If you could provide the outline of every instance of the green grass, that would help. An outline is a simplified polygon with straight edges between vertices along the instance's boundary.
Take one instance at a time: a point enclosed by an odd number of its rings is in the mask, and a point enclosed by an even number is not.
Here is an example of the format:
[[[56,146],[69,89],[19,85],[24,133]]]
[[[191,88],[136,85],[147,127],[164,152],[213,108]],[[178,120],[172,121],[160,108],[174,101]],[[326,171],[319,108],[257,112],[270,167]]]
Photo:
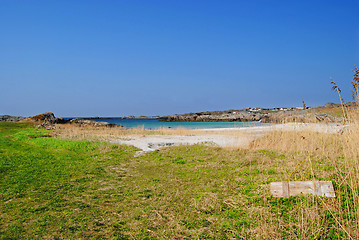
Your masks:
[[[111,226],[98,224],[103,221],[103,212],[107,205],[113,204],[115,210],[115,203],[122,200],[121,173],[113,170],[128,160],[136,149],[127,147],[102,143],[67,141],[48,137],[48,131],[35,129],[26,124],[17,124],[1,123],[0,142],[0,187],[1,221],[0,234],[1,238],[26,239],[50,237],[76,238],[83,236],[107,237],[110,231],[113,236],[115,232]]]
[[[50,131],[32,128],[32,125],[15,123],[0,123],[0,239],[175,239],[234,239],[269,238],[298,239],[338,239],[345,237],[329,210],[322,205],[331,201],[310,196],[301,196],[282,199],[273,199],[269,194],[268,184],[273,181],[281,181],[286,180],[295,163],[288,161],[300,155],[289,156],[270,151],[226,150],[219,148],[200,145],[165,148],[139,157],[133,157],[136,149],[132,147],[97,142],[64,140],[53,138]],[[331,174],[335,175],[334,171],[320,159],[313,159],[317,167],[319,177],[326,178]],[[300,173],[296,173],[293,177],[300,177]]]

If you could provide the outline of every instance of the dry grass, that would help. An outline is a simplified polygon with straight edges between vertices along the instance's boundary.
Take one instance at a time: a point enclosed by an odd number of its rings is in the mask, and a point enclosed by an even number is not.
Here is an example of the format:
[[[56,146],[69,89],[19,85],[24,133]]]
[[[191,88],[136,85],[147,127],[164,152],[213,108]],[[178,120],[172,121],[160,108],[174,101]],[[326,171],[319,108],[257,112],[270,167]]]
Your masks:
[[[273,171],[284,177],[271,181],[302,180],[332,180],[335,186],[337,198],[333,200],[313,197],[311,201],[307,199],[284,200],[284,204],[292,204],[296,206],[288,209],[278,206],[278,210],[268,203],[268,208],[254,204],[243,203],[243,197],[230,197],[219,200],[217,195],[209,192],[189,201],[185,196],[179,201],[175,191],[169,202],[177,201],[189,204],[190,208],[200,212],[223,212],[223,205],[233,209],[241,209],[242,204],[247,206],[246,214],[249,219],[256,219],[258,226],[248,226],[242,230],[242,236],[254,236],[262,238],[278,239],[285,237],[280,232],[287,232],[286,239],[319,239],[324,232],[328,237],[328,226],[327,213],[334,222],[330,226],[334,231],[332,237],[354,239],[359,238],[359,200],[358,190],[359,174],[359,150],[356,144],[359,139],[359,123],[356,119],[356,112],[352,111],[347,115],[351,116],[351,125],[344,131],[337,133],[329,133],[319,132],[315,129],[298,131],[287,131],[281,130],[268,132],[265,136],[253,141],[248,150],[240,150],[245,153],[241,157],[241,166],[238,171],[245,167],[256,166],[258,173]],[[84,140],[107,140],[117,138],[124,138],[134,135],[189,135],[208,134],[241,135],[246,136],[250,133],[244,133],[237,131],[211,131],[180,129],[168,129],[148,130],[139,128],[135,129],[83,128],[68,126],[62,126],[56,130],[57,137]],[[146,217],[153,219],[153,225],[163,226],[165,219],[166,224],[176,232],[184,232],[183,226],[178,224],[168,210],[159,207]],[[215,169],[219,169],[217,165],[223,162],[218,160],[226,159],[227,163],[233,159],[237,162],[238,150],[234,148],[223,151],[217,156],[215,151],[210,154],[211,158],[219,159],[206,166]],[[186,230],[186,234],[198,236],[202,234],[215,237],[204,228],[193,231]],[[231,188],[232,182],[248,182],[248,178],[239,177],[222,185]],[[216,225],[225,220],[217,218],[208,218],[207,222]],[[281,217],[284,208],[287,216],[293,216],[291,222],[287,223],[287,217]],[[270,179],[257,180],[262,174],[257,174],[251,181],[265,182]],[[133,212],[134,216],[126,216],[131,219],[141,216],[141,212]],[[262,152],[266,157],[258,158],[256,151]],[[265,185],[258,195],[260,195],[267,191]],[[136,177],[137,166],[135,171],[130,174]],[[162,151],[158,154],[166,155],[166,151]],[[180,180],[171,177],[175,182]],[[151,169],[151,173],[147,173],[143,175],[153,174]],[[194,152],[194,157],[198,154]],[[134,224],[133,228],[138,228]]]
[[[166,128],[162,128],[154,130],[147,129],[141,128],[134,128],[128,129],[118,128],[96,127],[80,127],[68,124],[57,124],[56,127],[55,135],[61,138],[81,140],[109,140],[120,137],[124,137],[132,135],[192,135],[200,133],[198,130],[194,130],[182,128],[171,128],[173,129]]]
[[[359,239],[359,150],[358,146],[359,138],[359,111],[354,108],[344,108],[345,114],[348,117],[349,127],[338,133],[321,133],[313,131],[274,131],[268,134],[264,137],[256,140],[251,144],[251,149],[264,149],[283,153],[292,156],[293,166],[292,170],[288,175],[288,179],[282,180],[330,180],[334,181],[337,198],[329,202],[325,199],[321,199],[322,202],[317,203],[313,202],[314,205],[323,205],[335,220],[335,225],[338,231],[344,233],[346,239]],[[304,225],[314,221],[319,229],[323,216],[316,214],[314,210],[313,214],[306,214],[302,220]],[[322,170],[315,165],[319,162],[324,162],[328,167]],[[319,175],[321,179],[317,179]]]
[[[320,239],[323,235],[335,238],[358,238],[358,159],[359,151],[354,144],[359,138],[359,124],[353,120],[352,127],[340,133],[322,133],[310,130],[300,131],[270,131],[263,137],[255,140],[248,150],[212,148],[199,145],[167,148],[138,157],[134,157],[120,165],[105,168],[108,176],[123,176],[120,183],[109,179],[97,182],[99,193],[115,191],[119,184],[129,190],[123,202],[124,209],[111,219],[124,219],[129,229],[124,232],[133,239],[133,232],[140,233],[145,225],[145,234],[157,238],[164,236],[175,238],[217,238],[221,236],[215,229],[221,229],[223,237],[278,239]],[[74,127],[70,125],[59,125],[54,133],[57,137],[81,140],[108,140],[116,138],[127,138],[133,135],[198,135],[208,134],[249,135],[238,131],[211,131],[180,129],[168,129],[148,130],[144,129],[88,128]],[[333,200],[314,197],[303,197],[283,199],[273,199],[268,196],[268,183],[272,181],[286,181],[289,176],[294,180],[333,180],[338,198]],[[105,152],[112,147],[106,145],[98,151]],[[334,230],[332,235],[329,230]]]
[[[152,129],[137,128],[125,129],[121,128],[81,127],[68,124],[56,124],[56,129],[52,134],[58,138],[64,139],[79,140],[102,141],[106,141],[118,139],[126,139],[132,136],[160,135],[179,135],[183,136],[206,135],[221,135],[248,138],[253,141],[253,133],[242,132],[238,131],[228,131],[195,129],[177,128],[161,128],[152,130]]]
[[[105,128],[82,128],[69,125],[59,125],[54,133],[60,138],[83,140],[96,140],[105,141],[118,138],[127,138],[133,135],[195,135],[212,134],[247,137],[251,136],[254,140],[248,150],[241,150],[244,155],[238,156],[238,149],[234,148],[221,151],[218,157],[216,151],[212,152],[211,158],[217,159],[206,166],[218,170],[218,164],[224,162],[218,160],[226,159],[227,165],[232,157],[237,165],[239,157],[241,164],[239,170],[256,165],[257,175],[250,181],[264,182],[268,181],[307,180],[332,180],[335,187],[337,198],[331,199],[313,197],[309,198],[301,198],[289,199],[259,206],[254,203],[249,204],[243,202],[243,197],[230,196],[226,198],[219,199],[218,195],[210,192],[204,193],[197,198],[187,199],[185,195],[183,199],[174,191],[169,202],[175,201],[185,204],[199,213],[203,212],[218,213],[223,212],[223,206],[233,209],[241,209],[242,206],[246,206],[246,216],[250,219],[256,219],[259,225],[255,227],[251,225],[242,228],[241,236],[255,236],[261,238],[277,239],[281,238],[292,239],[320,239],[323,233],[334,239],[359,239],[359,149],[356,145],[359,141],[359,111],[355,108],[344,107],[344,115],[348,117],[349,126],[342,131],[331,133],[319,132],[315,129],[310,129],[291,131],[279,130],[257,133],[254,137],[253,132],[227,131],[210,131],[183,129],[184,128],[148,130],[143,128],[127,129]],[[217,236],[205,228],[195,230],[186,230],[175,221],[174,210],[163,209],[163,202],[156,209],[146,215],[156,227],[167,225],[176,232],[196,236],[205,235],[211,237]],[[246,182],[246,186],[251,184],[248,177],[244,173],[245,179],[243,176],[225,182],[224,186],[230,189],[234,182]],[[266,171],[269,175],[271,171],[284,177],[277,179],[256,179]],[[225,220],[216,217],[206,219],[210,223],[216,225]],[[144,215],[140,212],[134,212],[126,218],[131,219]],[[260,195],[267,191],[265,185],[258,193]],[[258,151],[269,158],[255,156]],[[156,154],[166,155],[166,150]],[[172,181],[180,181],[179,179],[171,177]],[[334,230],[332,234],[328,233],[328,229]],[[135,220],[132,227],[137,228]],[[288,207],[279,206],[287,203]],[[256,137],[265,134],[261,139]],[[178,238],[184,237],[179,233]],[[262,177],[269,177],[264,173]],[[193,157],[199,154],[194,152]],[[136,175],[137,170],[131,174]],[[200,166],[192,171],[197,171]],[[163,181],[168,181],[164,176]],[[152,165],[150,169],[157,167]],[[253,196],[253,200],[259,197]],[[277,208],[275,204],[279,204]]]
[[[317,108],[310,109],[309,112],[318,113],[322,113],[329,114],[335,117],[343,117],[343,111],[341,107],[315,107]]]

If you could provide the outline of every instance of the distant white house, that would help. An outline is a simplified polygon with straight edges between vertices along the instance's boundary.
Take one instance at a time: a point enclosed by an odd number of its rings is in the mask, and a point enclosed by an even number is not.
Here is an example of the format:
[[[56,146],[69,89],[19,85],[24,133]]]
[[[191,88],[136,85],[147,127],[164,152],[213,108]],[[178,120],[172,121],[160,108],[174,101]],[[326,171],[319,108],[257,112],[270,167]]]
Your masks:
[[[252,108],[248,111],[255,112],[257,112],[263,110],[260,108]]]

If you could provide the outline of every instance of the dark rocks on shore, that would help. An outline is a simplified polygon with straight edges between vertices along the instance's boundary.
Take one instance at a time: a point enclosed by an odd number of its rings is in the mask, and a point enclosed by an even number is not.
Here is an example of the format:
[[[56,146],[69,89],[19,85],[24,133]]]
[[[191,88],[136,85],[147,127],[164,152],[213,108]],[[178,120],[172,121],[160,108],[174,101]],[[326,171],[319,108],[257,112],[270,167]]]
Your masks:
[[[54,123],[55,119],[56,119],[54,114],[51,112],[47,112],[45,113],[39,114],[28,118],[29,121],[33,121],[37,122],[39,121],[43,122],[41,121],[46,121],[52,123]]]
[[[45,120],[45,121],[38,125],[36,126],[39,128],[43,128],[48,130],[52,130],[55,129],[55,125],[54,124],[50,122]]]
[[[0,115],[0,122],[18,122],[27,118],[24,117],[18,116],[3,115]]]
[[[69,122],[71,120],[62,118],[56,118],[54,122],[56,124],[65,124]]]
[[[218,122],[222,121],[225,122],[253,122],[272,123],[295,122],[341,122],[345,120],[342,118],[334,117],[328,114],[309,110],[307,109],[301,110],[293,108],[283,109],[253,109],[218,111],[181,114],[172,115],[160,117],[156,116],[151,117],[141,116],[138,117],[134,116],[123,117],[122,119],[160,119],[161,121],[174,122]],[[54,129],[56,124],[70,124],[82,127],[123,127],[123,126],[106,122],[102,122],[85,119],[72,119],[56,118],[52,112],[49,112],[26,118],[17,116],[0,115],[0,121],[18,122],[19,121],[34,122],[39,124],[37,127],[49,129]],[[325,107],[336,107],[339,105],[332,103],[327,103]],[[90,119],[102,119],[99,117],[94,117]],[[347,103],[348,105],[354,103]]]
[[[38,127],[41,128],[49,129],[53,129],[55,128],[55,124],[68,124],[75,125],[81,127],[123,127],[123,126],[106,122],[101,122],[90,120],[81,119],[75,118],[77,119],[72,119],[56,118],[54,114],[50,112],[45,113],[41,114],[31,117],[27,118],[28,121],[39,123]]]
[[[101,122],[89,120],[81,119],[72,119],[67,123],[75,125],[82,127],[116,127],[123,127],[123,126],[115,124],[113,124],[106,122]]]
[[[335,118],[329,114],[321,113],[314,113],[303,110],[282,111],[272,112],[252,112],[240,110],[241,111],[225,112],[217,112],[191,113],[179,115],[173,115],[162,117],[162,121],[173,122],[181,121],[186,122],[216,122],[220,121],[229,122],[248,122],[255,121],[265,123],[272,123],[295,122],[314,122],[339,122],[344,120],[340,118]]]
[[[137,116],[129,115],[131,116],[127,116],[120,118],[123,119],[161,119],[161,117],[159,116]]]
[[[55,115],[51,112],[48,112],[40,114],[27,118],[27,121],[38,123],[40,123],[36,126],[39,128],[42,128],[50,130],[55,129],[55,124],[57,120],[56,119]]]
[[[194,122],[216,122],[220,121],[229,122],[234,122],[234,121],[238,122],[259,121],[266,115],[262,113],[252,113],[243,111],[243,112],[230,113],[222,114],[200,113],[193,113],[181,115],[173,115],[162,117],[162,121],[166,121],[171,122],[175,121]]]

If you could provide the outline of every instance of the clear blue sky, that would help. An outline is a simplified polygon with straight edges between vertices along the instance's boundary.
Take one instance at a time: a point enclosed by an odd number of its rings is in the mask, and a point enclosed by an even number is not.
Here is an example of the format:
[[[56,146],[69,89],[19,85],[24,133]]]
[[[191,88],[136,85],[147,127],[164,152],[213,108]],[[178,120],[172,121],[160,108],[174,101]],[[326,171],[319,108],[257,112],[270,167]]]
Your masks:
[[[179,1],[163,0],[73,1],[35,0],[31,1],[1,0],[0,5],[0,114],[29,116],[52,110],[56,116],[99,116],[158,115],[213,110],[237,109],[248,107],[300,106],[302,98],[311,106],[322,105],[328,102],[338,102],[337,96],[331,89],[329,77],[333,77],[341,87],[347,101],[351,101],[350,83],[352,79],[354,64],[359,65],[359,1],[303,0],[298,1],[254,0],[183,0]]]

